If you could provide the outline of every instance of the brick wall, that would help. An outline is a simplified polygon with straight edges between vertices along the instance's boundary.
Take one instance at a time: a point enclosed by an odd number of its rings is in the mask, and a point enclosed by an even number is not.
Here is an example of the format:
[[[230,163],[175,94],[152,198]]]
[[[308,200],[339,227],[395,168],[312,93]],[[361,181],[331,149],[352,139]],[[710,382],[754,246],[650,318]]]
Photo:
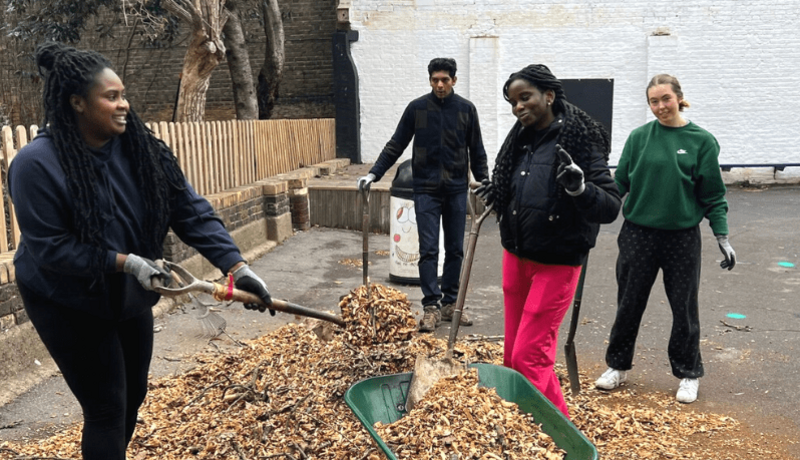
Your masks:
[[[290,211],[282,208],[271,210],[269,214],[265,213],[266,203],[271,202],[288,201],[288,196],[284,193],[276,195],[262,195],[259,187],[242,187],[248,192],[235,194],[229,193],[218,194],[218,199],[211,198],[218,215],[223,222],[228,232],[233,232],[255,222],[264,220],[266,216],[278,216]],[[170,229],[164,244],[164,259],[179,262],[198,254],[198,251],[181,241],[174,232]],[[237,196],[237,199],[225,199],[229,197]]]
[[[332,118],[335,114],[333,102],[332,35],[336,28],[336,0],[279,0],[284,25],[286,61],[278,99],[274,111],[273,118]],[[186,51],[187,31],[183,28],[175,47],[160,49],[147,47],[133,31],[133,21],[129,17],[127,25],[122,15],[112,19],[117,23],[106,36],[98,36],[97,30],[98,20],[90,20],[81,42],[75,47],[95,49],[111,60],[117,73],[123,76],[129,98],[135,109],[145,121],[171,121],[181,69]],[[223,62],[214,70],[207,96],[206,120],[227,120],[235,117],[232,91],[227,63]],[[265,35],[260,22],[260,9],[246,11],[243,23],[255,81],[264,59]],[[0,57],[0,67],[14,67],[3,63],[4,59],[13,57],[9,52]],[[102,19],[107,24],[111,16],[107,14]]]
[[[800,89],[796,78],[800,71],[800,36],[796,32],[797,1],[703,0],[664,2],[632,1],[597,1],[591,2],[524,0],[451,0],[352,0],[351,27],[360,33],[351,50],[360,75],[362,159],[373,162],[392,134],[408,101],[428,92],[426,64],[436,56],[453,56],[460,66],[455,90],[478,105],[486,149],[491,162],[514,120],[500,90],[507,76],[531,63],[546,63],[559,79],[607,78],[614,79],[614,97],[611,165],[616,164],[629,131],[653,118],[645,102],[645,85],[654,74],[664,72],[677,75],[692,106],[685,115],[714,134],[722,146],[720,161],[727,164],[752,163],[798,162],[799,154],[796,140],[800,135],[800,125],[794,119],[795,108],[800,102]]]
[[[29,320],[23,306],[16,283],[5,284],[0,286],[0,331],[4,331],[18,324],[23,324]]]

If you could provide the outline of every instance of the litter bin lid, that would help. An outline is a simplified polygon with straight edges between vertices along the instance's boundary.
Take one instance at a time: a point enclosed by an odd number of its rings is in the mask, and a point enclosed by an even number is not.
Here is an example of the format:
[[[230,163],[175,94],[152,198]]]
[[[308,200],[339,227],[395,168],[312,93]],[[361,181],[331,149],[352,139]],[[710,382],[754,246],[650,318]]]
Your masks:
[[[391,185],[390,190],[391,196],[407,199],[413,199],[413,185],[412,160],[410,159],[400,164]]]

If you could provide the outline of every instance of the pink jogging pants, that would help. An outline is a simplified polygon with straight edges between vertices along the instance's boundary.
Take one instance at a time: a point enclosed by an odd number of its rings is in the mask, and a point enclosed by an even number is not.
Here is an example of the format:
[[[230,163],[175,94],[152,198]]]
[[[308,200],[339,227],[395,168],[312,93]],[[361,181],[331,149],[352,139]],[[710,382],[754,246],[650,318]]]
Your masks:
[[[520,372],[532,382],[535,387],[569,418],[568,410],[554,368],[559,327],[572,301],[580,273],[581,266],[547,265],[520,258],[504,250],[503,261],[503,279],[502,284],[504,295],[505,319],[504,365]]]

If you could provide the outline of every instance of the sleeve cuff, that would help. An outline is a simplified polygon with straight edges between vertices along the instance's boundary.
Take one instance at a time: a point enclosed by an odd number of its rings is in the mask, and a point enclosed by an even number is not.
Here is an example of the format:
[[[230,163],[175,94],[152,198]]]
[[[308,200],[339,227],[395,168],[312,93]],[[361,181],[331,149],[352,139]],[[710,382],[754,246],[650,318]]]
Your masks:
[[[106,254],[105,261],[105,272],[112,273],[116,272],[116,257],[118,253],[116,251],[108,250]]]
[[[228,270],[238,263],[243,261],[246,265],[248,263],[243,256],[238,252],[234,252],[225,256],[216,263],[217,268],[224,274],[228,274],[226,270]]]
[[[580,187],[577,191],[572,192],[566,189],[565,190],[567,194],[571,196],[576,197],[580,195],[584,192],[586,188],[585,183],[582,183]]]

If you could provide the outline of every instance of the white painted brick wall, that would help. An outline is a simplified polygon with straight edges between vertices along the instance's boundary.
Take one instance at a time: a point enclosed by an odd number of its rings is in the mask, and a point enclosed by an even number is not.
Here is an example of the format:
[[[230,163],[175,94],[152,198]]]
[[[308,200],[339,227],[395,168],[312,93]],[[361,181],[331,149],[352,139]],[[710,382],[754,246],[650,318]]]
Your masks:
[[[455,57],[459,66],[456,91],[477,105],[491,167],[500,144],[514,120],[500,90],[508,75],[532,63],[544,63],[560,78],[614,78],[614,106],[611,165],[617,162],[629,131],[653,118],[647,106],[644,89],[651,76],[664,72],[678,76],[686,98],[692,105],[684,115],[715,135],[721,144],[721,164],[800,163],[800,38],[796,24],[800,0],[678,0],[667,3],[644,1],[461,0],[352,0],[351,25],[360,35],[352,50],[359,73],[362,121],[362,157],[365,162],[374,161],[394,131],[405,106],[411,100],[430,91],[427,79],[427,63],[436,56]],[[800,178],[800,168],[789,168],[772,176],[780,182]],[[764,176],[764,170],[733,170],[728,178]],[[403,158],[410,158],[409,148]]]

